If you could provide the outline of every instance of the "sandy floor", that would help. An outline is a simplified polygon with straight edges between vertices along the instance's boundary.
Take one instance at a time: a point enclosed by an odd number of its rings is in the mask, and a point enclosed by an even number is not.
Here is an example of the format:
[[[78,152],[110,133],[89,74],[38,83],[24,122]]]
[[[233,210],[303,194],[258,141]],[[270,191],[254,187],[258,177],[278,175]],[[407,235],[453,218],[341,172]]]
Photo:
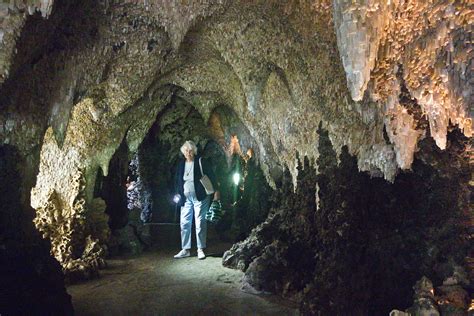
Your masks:
[[[198,260],[194,249],[191,257],[177,260],[172,258],[175,251],[170,249],[150,251],[138,257],[108,260],[109,267],[101,272],[101,278],[83,283],[69,286],[68,291],[72,296],[76,315],[298,315],[297,310],[289,304],[274,296],[259,296],[241,292],[240,287],[241,272],[223,267],[219,256],[226,247],[222,245],[207,249],[208,257],[204,260]]]

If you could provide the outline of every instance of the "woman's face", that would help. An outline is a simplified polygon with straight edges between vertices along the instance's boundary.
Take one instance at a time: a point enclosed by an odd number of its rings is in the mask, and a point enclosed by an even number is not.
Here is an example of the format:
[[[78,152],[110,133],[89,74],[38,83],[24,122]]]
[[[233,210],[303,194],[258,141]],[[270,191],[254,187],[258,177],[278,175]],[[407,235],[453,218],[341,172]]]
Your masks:
[[[194,159],[194,150],[193,152],[192,148],[186,148],[184,151],[184,155],[186,159],[186,160],[191,161]]]

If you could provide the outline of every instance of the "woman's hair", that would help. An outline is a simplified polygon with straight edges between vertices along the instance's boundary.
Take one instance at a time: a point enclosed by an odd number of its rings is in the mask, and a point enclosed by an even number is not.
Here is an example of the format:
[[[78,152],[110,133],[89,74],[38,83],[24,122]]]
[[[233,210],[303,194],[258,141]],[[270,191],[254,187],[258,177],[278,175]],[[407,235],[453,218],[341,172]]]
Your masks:
[[[197,155],[197,148],[196,144],[192,141],[191,140],[187,140],[181,147],[180,150],[183,155],[184,155],[186,149],[192,149],[192,150],[194,153],[194,155]]]

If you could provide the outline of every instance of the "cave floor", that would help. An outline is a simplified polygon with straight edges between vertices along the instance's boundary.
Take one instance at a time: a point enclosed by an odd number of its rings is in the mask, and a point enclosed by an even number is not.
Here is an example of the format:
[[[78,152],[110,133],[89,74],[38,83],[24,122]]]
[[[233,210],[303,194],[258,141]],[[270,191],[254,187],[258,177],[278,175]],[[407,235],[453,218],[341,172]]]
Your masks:
[[[208,257],[204,260],[197,260],[195,248],[191,253],[191,257],[182,259],[173,259],[176,249],[155,249],[134,257],[127,257],[108,260],[108,267],[101,271],[101,278],[69,286],[67,290],[72,297],[73,304],[76,315],[232,315],[298,315],[297,310],[294,305],[275,296],[250,294],[240,291],[242,272],[223,267],[221,263],[222,252],[231,246],[222,244],[208,248],[207,253]]]

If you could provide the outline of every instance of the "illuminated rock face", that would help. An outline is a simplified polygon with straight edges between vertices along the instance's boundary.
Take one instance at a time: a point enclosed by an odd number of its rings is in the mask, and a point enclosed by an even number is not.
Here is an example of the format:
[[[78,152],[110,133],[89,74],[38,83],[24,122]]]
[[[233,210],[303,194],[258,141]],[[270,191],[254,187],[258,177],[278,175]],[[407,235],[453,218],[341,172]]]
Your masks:
[[[307,156],[313,161],[319,156],[314,144],[317,140],[316,130],[320,122],[327,126],[337,150],[347,144],[350,152],[358,157],[360,169],[383,175],[387,180],[393,180],[399,168],[409,170],[418,140],[426,136],[428,131],[415,127],[416,119],[399,106],[400,81],[395,74],[401,70],[405,86],[428,119],[430,132],[440,148],[444,148],[449,122],[457,125],[470,137],[472,124],[467,108],[472,96],[468,83],[472,69],[468,66],[473,54],[465,40],[470,36],[468,6],[464,5],[431,4],[424,2],[358,2],[342,1],[326,1],[293,3],[265,2],[244,5],[219,1],[184,6],[171,2],[149,1],[139,4],[97,5],[78,13],[98,21],[106,16],[114,16],[111,22],[98,22],[97,29],[90,28],[90,33],[98,32],[88,46],[62,55],[66,64],[71,64],[65,72],[74,74],[64,85],[54,88],[66,91],[86,93],[100,80],[108,109],[115,115],[132,105],[147,91],[148,96],[156,88],[168,84],[183,87],[205,118],[217,103],[224,103],[234,109],[258,141],[262,166],[267,173],[269,182],[273,182],[270,169],[288,167],[296,178],[295,155]],[[10,34],[6,27],[17,28],[16,36],[6,37],[3,44],[5,73],[9,71],[14,49],[28,10],[19,3],[17,11],[5,15],[5,34]],[[72,107],[76,102],[65,97],[49,101],[52,112],[51,123],[57,134],[65,132],[68,118],[63,109]],[[52,1],[30,5],[29,11],[39,10],[46,18],[51,14]],[[106,109],[90,108],[96,122]],[[384,125],[391,143],[386,144],[382,136]],[[150,34],[146,39],[137,40],[137,34]],[[341,63],[345,71],[346,79],[341,76]],[[15,15],[23,22],[12,22]],[[170,40],[163,47],[163,36]],[[343,80],[347,81],[348,91],[344,88]],[[352,99],[360,103],[349,101],[348,92]]]
[[[465,2],[441,2],[433,3],[425,1],[355,1],[335,0],[334,5],[335,26],[338,40],[338,45],[352,98],[356,101],[362,100],[366,90],[373,101],[377,101],[388,116],[401,116],[385,126],[392,131],[389,135],[391,142],[395,145],[398,166],[405,170],[410,167],[416,143],[421,136],[420,131],[415,131],[411,119],[397,109],[400,83],[396,76],[400,66],[402,68],[403,78],[412,98],[416,99],[429,122],[430,135],[436,140],[436,144],[442,149],[446,149],[446,137],[449,125],[457,125],[468,138],[472,136],[472,113],[469,113],[469,106],[472,102],[472,87],[468,87],[467,80],[472,77],[472,61],[474,53],[465,40],[472,37],[472,8]]]
[[[296,187],[298,174],[298,158],[307,157],[311,168],[317,168],[319,127],[325,129],[338,157],[346,145],[348,153],[356,158],[358,170],[393,181],[401,169],[410,169],[420,140],[432,136],[441,150],[447,147],[446,136],[451,125],[457,125],[467,137],[472,137],[472,114],[468,111],[472,100],[472,50],[470,46],[472,15],[468,4],[462,1],[452,4],[423,1],[296,1],[232,1],[218,0],[186,5],[178,1],[73,1],[67,4],[51,1],[16,1],[15,7],[0,6],[0,144],[16,147],[23,162],[25,192],[33,188],[31,202],[26,193],[21,202],[37,210],[35,224],[40,232],[52,241],[52,252],[66,271],[76,269],[78,260],[93,271],[103,257],[102,244],[109,231],[96,223],[105,221],[99,214],[103,208],[101,200],[93,199],[93,190],[98,168],[107,176],[109,161],[121,143],[125,142],[130,152],[135,152],[158,114],[175,96],[181,98],[194,107],[213,129],[215,109],[222,105],[232,109],[252,138],[240,137],[242,149],[252,147],[269,184],[275,189],[284,170],[289,171]],[[220,134],[212,136],[221,144]]]

